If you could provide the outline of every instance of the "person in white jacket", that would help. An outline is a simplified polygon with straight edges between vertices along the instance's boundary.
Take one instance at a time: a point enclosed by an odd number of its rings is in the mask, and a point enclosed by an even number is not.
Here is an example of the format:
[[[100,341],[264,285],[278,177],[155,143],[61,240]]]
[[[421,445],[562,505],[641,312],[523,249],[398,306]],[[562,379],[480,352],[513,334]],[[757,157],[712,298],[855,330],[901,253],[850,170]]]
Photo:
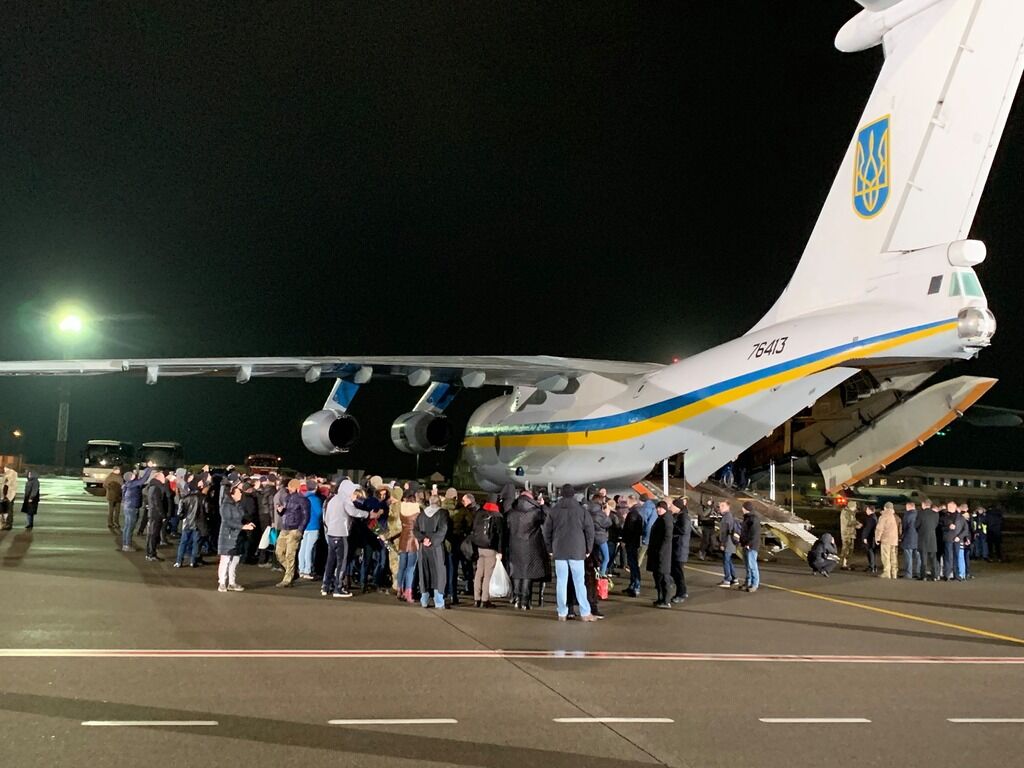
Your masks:
[[[6,466],[3,472],[2,481],[0,485],[0,530],[12,530],[13,521],[18,482],[18,475],[12,466]]]
[[[328,501],[323,518],[328,548],[328,554],[321,591],[321,595],[342,598],[351,597],[351,592],[345,587],[345,574],[348,561],[348,540],[353,518],[367,518],[369,513],[362,507],[366,493],[347,478],[339,483],[337,493]]]

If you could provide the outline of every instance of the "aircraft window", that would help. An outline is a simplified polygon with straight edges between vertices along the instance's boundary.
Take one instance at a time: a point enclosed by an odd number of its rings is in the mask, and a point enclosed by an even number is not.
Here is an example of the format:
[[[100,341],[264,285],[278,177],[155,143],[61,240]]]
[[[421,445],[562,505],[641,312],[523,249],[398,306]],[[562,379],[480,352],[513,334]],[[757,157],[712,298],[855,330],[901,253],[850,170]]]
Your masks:
[[[931,278],[928,291],[928,295],[936,294],[940,291],[941,287],[942,279],[942,275],[936,275]]]
[[[959,277],[959,273],[954,272],[951,277],[949,296],[952,297],[961,296],[962,292],[961,283]]]
[[[969,297],[984,298],[984,294],[979,281],[976,275],[972,270],[959,273],[964,295]]]

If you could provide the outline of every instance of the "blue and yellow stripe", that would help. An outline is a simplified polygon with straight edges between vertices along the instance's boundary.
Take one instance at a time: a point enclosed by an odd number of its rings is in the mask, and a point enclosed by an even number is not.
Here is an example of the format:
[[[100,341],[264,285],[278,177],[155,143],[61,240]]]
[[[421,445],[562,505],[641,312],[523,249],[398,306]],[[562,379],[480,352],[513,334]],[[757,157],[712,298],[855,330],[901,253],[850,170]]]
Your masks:
[[[897,347],[956,329],[956,318],[939,321],[891,332],[833,347],[737,376],[723,381],[626,412],[602,417],[557,422],[499,425],[481,425],[469,428],[464,444],[468,446],[487,446],[498,436],[503,447],[520,447],[592,445],[633,439],[676,424],[756,393],[800,379],[860,357],[876,355]]]

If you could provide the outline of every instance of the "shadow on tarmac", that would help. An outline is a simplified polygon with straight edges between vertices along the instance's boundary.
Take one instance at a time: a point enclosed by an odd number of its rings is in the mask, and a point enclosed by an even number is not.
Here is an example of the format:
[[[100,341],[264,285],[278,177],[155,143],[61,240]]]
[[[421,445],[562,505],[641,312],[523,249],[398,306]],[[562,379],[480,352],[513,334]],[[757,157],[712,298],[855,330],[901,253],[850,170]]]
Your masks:
[[[520,768],[525,765],[536,765],[548,768],[577,768],[581,765],[594,768],[647,768],[650,763],[499,744],[486,744],[427,735],[415,736],[397,732],[230,715],[216,713],[142,706],[78,699],[69,699],[21,693],[2,693],[0,697],[0,710],[76,721],[99,720],[122,721],[155,720],[216,720],[220,725],[198,731],[194,728],[166,726],[154,727],[160,730],[278,745],[332,750],[338,752],[411,760],[434,760],[465,766],[492,766],[496,768]]]
[[[23,530],[14,536],[2,560],[2,567],[17,567],[21,565],[24,557],[30,549],[33,539],[33,535],[31,530]]]

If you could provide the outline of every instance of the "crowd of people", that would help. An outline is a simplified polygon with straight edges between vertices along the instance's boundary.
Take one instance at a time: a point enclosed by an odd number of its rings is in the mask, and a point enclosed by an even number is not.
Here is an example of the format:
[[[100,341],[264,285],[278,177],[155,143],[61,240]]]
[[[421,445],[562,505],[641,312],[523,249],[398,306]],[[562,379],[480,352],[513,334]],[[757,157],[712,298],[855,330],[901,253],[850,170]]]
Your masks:
[[[886,502],[879,511],[874,504],[865,504],[863,517],[858,515],[857,502],[851,500],[840,514],[841,549],[838,553],[831,536],[826,534],[815,544],[808,559],[812,572],[827,577],[837,566],[843,570],[853,570],[852,559],[857,543],[863,549],[867,562],[865,571],[888,579],[907,578],[928,581],[963,581],[971,578],[971,559],[1002,560],[1003,512],[997,507],[971,509],[968,504],[949,501],[943,506],[935,507],[929,499],[922,499],[920,503],[906,502],[902,516],[897,515],[893,502]]]
[[[314,476],[245,475],[230,467],[223,475],[205,468],[199,472],[112,472],[105,483],[109,529],[118,535],[122,551],[133,551],[135,536],[144,537],[147,562],[162,561],[161,548],[176,547],[175,567],[201,567],[205,556],[218,556],[218,589],[223,592],[245,590],[237,578],[239,564],[247,563],[281,572],[278,588],[292,588],[296,582],[319,580],[323,597],[348,598],[356,591],[390,591],[401,601],[444,610],[470,597],[474,607],[490,609],[506,598],[513,608],[526,612],[544,603],[553,580],[558,618],[603,619],[600,604],[621,572],[629,575],[624,595],[640,597],[642,568],[649,572],[655,588],[654,606],[667,609],[688,597],[683,568],[689,556],[692,525],[685,498],[659,502],[634,494],[610,497],[603,489],[582,500],[572,486],[563,487],[557,499],[511,487],[479,501],[474,494],[409,483],[385,483],[375,475],[360,486],[345,476],[333,482]],[[499,567],[511,583],[507,594],[491,595],[492,577]]]
[[[670,608],[687,600],[684,566],[690,557],[692,532],[699,534],[698,557],[722,556],[722,586],[754,593],[760,588],[759,554],[763,542],[761,517],[750,500],[735,514],[728,500],[705,506],[692,521],[686,497],[660,501],[634,494],[610,496],[602,488],[583,498],[572,486],[564,486],[557,499],[509,486],[479,503],[475,494],[369,478],[361,485],[344,476],[333,482],[314,476],[245,475],[231,466],[224,472],[199,471],[113,470],[105,482],[109,529],[116,534],[121,551],[135,551],[134,537],[143,537],[147,562],[162,562],[161,549],[172,547],[175,567],[202,567],[205,556],[217,557],[219,592],[245,591],[237,578],[240,563],[280,571],[279,589],[318,579],[324,597],[349,598],[354,592],[389,591],[401,601],[444,610],[469,597],[477,608],[495,608],[499,599],[524,612],[544,603],[553,579],[558,618],[603,619],[600,604],[620,575],[628,580],[622,594],[639,598],[644,570],[652,575],[655,608]],[[839,512],[840,548],[831,533],[821,534],[806,555],[812,574],[827,577],[836,569],[852,570],[855,550],[864,550],[865,571],[888,579],[963,580],[971,578],[971,560],[1002,560],[1003,512],[998,508],[974,508],[951,501],[939,508],[926,499],[907,503],[900,516],[892,503],[864,505],[862,516],[853,500]],[[19,476],[5,466],[0,494],[0,529],[11,528]],[[22,508],[30,530],[39,504],[39,480],[30,470],[23,493]],[[495,571],[506,576],[510,587],[492,595]]]

